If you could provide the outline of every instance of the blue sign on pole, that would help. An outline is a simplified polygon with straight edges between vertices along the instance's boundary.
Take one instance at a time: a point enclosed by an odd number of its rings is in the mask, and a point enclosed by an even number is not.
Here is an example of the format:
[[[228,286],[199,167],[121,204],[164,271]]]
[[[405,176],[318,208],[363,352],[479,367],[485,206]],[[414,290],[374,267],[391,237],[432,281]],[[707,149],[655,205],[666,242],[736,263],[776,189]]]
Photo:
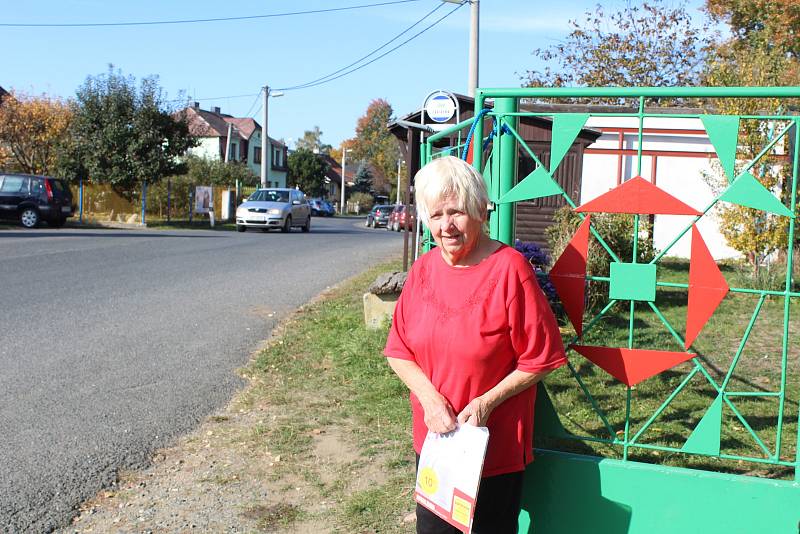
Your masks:
[[[433,93],[426,99],[425,106],[425,110],[430,119],[437,123],[447,123],[453,116],[458,106],[451,95],[443,91],[438,91]]]

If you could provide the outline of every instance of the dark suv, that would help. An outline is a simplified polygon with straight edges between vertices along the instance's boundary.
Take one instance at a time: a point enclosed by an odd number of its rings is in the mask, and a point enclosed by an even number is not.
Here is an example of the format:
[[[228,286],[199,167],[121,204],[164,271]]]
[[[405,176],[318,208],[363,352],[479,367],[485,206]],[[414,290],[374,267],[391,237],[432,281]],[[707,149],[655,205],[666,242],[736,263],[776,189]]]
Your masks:
[[[387,225],[390,215],[394,207],[393,205],[375,205],[368,214],[365,220],[365,226],[374,228]]]
[[[19,174],[0,174],[0,217],[7,219],[17,219],[25,228],[35,228],[43,220],[47,221],[50,226],[61,227],[73,213],[72,194],[66,183],[59,179],[50,177]]]

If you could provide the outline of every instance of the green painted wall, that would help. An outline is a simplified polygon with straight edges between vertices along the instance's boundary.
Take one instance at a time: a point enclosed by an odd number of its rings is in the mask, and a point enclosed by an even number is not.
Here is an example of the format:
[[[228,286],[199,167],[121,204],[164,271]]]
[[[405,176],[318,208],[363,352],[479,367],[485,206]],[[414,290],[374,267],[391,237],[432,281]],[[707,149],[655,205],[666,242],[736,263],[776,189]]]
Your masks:
[[[693,534],[798,534],[800,530],[800,483],[622,461],[547,451],[537,451],[535,460],[527,469],[519,533],[524,534],[570,534],[587,533],[610,534]]]

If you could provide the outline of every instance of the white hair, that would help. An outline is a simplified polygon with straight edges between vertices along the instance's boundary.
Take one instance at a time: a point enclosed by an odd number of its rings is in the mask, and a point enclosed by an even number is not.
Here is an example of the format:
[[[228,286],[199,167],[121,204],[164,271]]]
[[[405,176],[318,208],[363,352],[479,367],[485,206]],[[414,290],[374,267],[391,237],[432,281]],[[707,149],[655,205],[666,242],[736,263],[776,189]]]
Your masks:
[[[450,156],[445,156],[432,161],[419,170],[415,177],[415,196],[418,215],[421,221],[429,226],[430,206],[449,197],[455,198],[460,206],[471,218],[483,220],[486,216],[489,201],[486,184],[481,174],[471,165],[456,157]]]

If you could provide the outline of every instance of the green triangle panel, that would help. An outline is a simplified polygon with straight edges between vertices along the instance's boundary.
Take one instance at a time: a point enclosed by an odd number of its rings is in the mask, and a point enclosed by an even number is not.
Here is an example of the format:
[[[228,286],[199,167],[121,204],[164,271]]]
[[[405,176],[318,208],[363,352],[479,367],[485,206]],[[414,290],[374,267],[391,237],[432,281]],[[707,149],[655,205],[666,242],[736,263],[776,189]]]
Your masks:
[[[555,409],[544,383],[539,383],[537,386],[534,421],[535,421],[535,435],[554,437],[564,436],[568,434],[562,424]]]
[[[551,175],[559,165],[589,118],[589,114],[560,114],[554,116],[552,127],[552,138],[551,149],[550,170]]]
[[[562,189],[555,181],[547,170],[540,166],[521,181],[507,193],[500,198],[500,203],[506,203],[532,199],[555,195],[559,195],[563,193]]]
[[[722,409],[722,394],[718,395],[683,446],[682,452],[705,454],[717,456],[720,454],[720,441]]]
[[[791,210],[787,207],[765,187],[750,173],[747,172],[740,175],[726,190],[720,197],[720,199],[735,204],[761,210],[788,217],[793,217]]]
[[[734,179],[735,165],[739,124],[739,116],[704,115],[700,117],[708,134],[710,140],[715,149],[716,153],[730,183]]]
[[[489,200],[494,203],[497,203],[497,199],[494,197],[492,187],[492,175],[491,171],[492,167],[492,159],[490,154],[488,158],[484,167],[482,175],[484,179],[489,197]]]

